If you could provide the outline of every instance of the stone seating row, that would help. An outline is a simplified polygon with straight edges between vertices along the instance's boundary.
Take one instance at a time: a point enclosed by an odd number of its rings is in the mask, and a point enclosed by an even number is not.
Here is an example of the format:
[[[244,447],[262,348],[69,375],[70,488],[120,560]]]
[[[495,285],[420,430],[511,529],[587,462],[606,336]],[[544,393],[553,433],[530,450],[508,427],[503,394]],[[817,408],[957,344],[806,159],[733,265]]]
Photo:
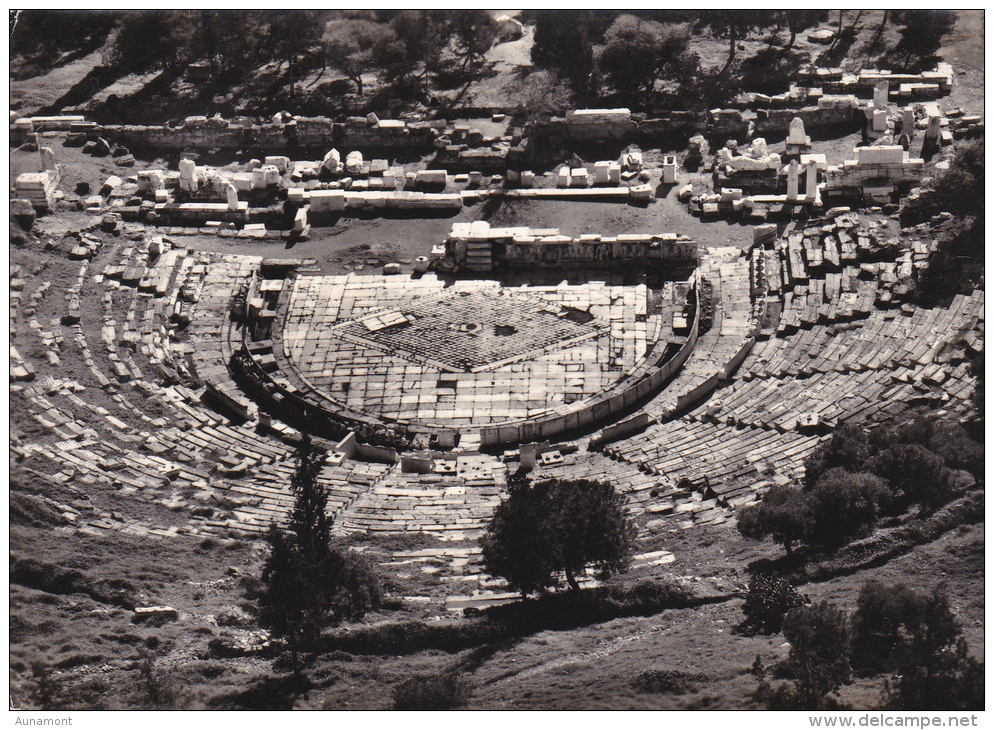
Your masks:
[[[464,475],[426,474],[403,473],[395,468],[371,490],[364,493],[339,515],[333,528],[335,535],[367,531],[377,533],[421,532],[446,540],[475,539],[481,535],[490,516],[500,500],[506,476],[503,464],[496,460],[489,460],[488,468],[474,470]]]
[[[689,413],[687,417],[696,420],[707,420],[732,426],[743,425],[786,432],[805,426],[811,416],[817,416],[819,425],[831,427],[843,422],[873,421],[892,416],[922,400],[954,406],[968,397],[972,387],[966,365],[949,372],[941,366],[898,368],[894,370],[868,370],[861,373],[826,372],[803,378],[767,378],[737,381],[717,392],[712,400]]]
[[[666,477],[675,484],[716,500],[720,504],[734,507],[757,498],[760,493],[776,480],[785,483],[802,475],[804,458],[825,437],[751,427],[735,427],[683,418],[675,420],[653,426],[642,433],[606,447],[605,452],[615,458],[635,464],[648,473]]]
[[[977,291],[969,296],[958,294],[949,308],[918,308],[907,305],[901,310],[875,310],[864,320],[831,326],[817,326],[758,342],[740,369],[740,377],[747,379],[755,377],[789,377],[833,370],[841,372],[859,372],[869,369],[908,367],[915,363],[924,367],[937,359],[949,359],[958,347],[979,341],[975,333],[983,324],[983,291]]]
[[[193,534],[221,529],[262,533],[272,521],[284,521],[294,501],[289,485],[293,470],[291,449],[280,442],[263,440],[246,428],[219,426],[200,429],[201,438],[182,431],[185,441],[176,442],[177,430],[166,428],[139,435],[134,449],[115,445],[112,439],[92,428],[93,422],[82,420],[84,414],[96,412],[126,435],[127,424],[75,396],[76,415],[39,394],[31,397],[38,410],[33,417],[61,440],[42,448],[59,463],[97,480],[114,482],[126,494],[143,497],[173,509],[190,511],[189,524],[179,526],[179,532]],[[386,465],[347,462],[343,465],[323,467],[319,479],[329,489],[329,513],[332,517],[385,474]],[[255,468],[223,478],[217,473],[213,456],[222,451],[248,459],[255,458]],[[203,463],[196,456],[210,451],[212,456]],[[197,449],[181,451],[181,443]]]
[[[715,304],[711,330],[699,336],[690,357],[673,379],[656,397],[645,406],[644,411],[658,418],[664,418],[677,411],[682,397],[697,390],[709,381],[715,382],[723,376],[728,365],[746,344],[755,328],[756,314],[750,295],[752,283],[748,258],[740,257],[738,249],[710,249],[701,262],[700,273],[712,285],[712,299]]]

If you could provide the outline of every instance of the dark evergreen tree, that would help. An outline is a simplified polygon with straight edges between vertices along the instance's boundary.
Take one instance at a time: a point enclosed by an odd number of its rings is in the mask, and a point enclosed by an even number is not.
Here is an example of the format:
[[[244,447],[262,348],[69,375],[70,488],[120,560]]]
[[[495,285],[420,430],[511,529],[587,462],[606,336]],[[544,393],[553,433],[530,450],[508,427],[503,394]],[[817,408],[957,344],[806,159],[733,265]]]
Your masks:
[[[813,488],[822,474],[830,468],[841,467],[852,473],[863,471],[864,464],[869,455],[868,438],[862,428],[854,424],[844,424],[834,430],[830,440],[818,446],[805,461],[805,483],[808,488]]]
[[[498,31],[496,22],[490,12],[480,9],[467,9],[455,11],[451,16],[450,27],[456,52],[463,60],[462,67],[472,66],[489,51],[497,39]]]
[[[949,606],[947,597],[941,589],[937,589],[927,598],[920,597],[914,613],[905,624],[897,654],[897,673],[888,688],[888,702],[892,709],[917,711],[934,710],[947,711],[984,709],[984,665],[968,655],[968,648],[959,623]]]
[[[625,499],[607,483],[584,480],[566,481],[551,480],[532,484],[523,481],[509,484],[509,497],[498,506],[482,540],[483,558],[486,571],[492,575],[502,577],[523,596],[557,586],[559,582],[557,573],[562,572],[571,589],[579,589],[577,578],[591,565],[602,578],[625,570],[631,558],[635,533],[625,511]]]
[[[548,70],[569,81],[580,105],[588,103],[593,87],[594,59],[589,27],[589,10],[544,9],[535,11],[535,30],[531,58],[535,66]]]
[[[875,671],[892,671],[896,668],[897,654],[908,626],[912,624],[920,611],[921,598],[904,584],[885,585],[876,581],[869,581],[863,585],[857,600],[857,607],[852,616],[851,623],[853,635],[852,663],[855,669]]]
[[[866,472],[853,474],[837,467],[824,472],[809,496],[813,509],[813,517],[810,533],[807,539],[811,545],[837,546],[871,529],[876,523],[878,516],[891,500],[892,495],[886,484],[878,477]]]
[[[689,34],[686,25],[668,25],[633,15],[626,14],[618,16],[605,35],[605,42],[598,52],[597,60],[599,69],[609,83],[617,90],[632,93],[652,90],[657,79],[670,67],[676,67],[677,60],[686,51]]]
[[[285,645],[294,671],[298,673],[302,670],[301,653],[315,649],[323,626],[344,620],[357,618],[379,605],[381,596],[376,579],[370,568],[360,557],[331,545],[330,525],[327,515],[327,495],[318,478],[325,454],[312,445],[309,437],[305,436],[297,452],[297,462],[291,485],[296,500],[287,527],[271,526],[266,538],[270,549],[262,574],[262,586],[258,599],[259,619],[262,626]]]
[[[846,613],[825,601],[815,605],[798,607],[787,613],[783,625],[784,638],[791,644],[785,668],[793,679],[799,709],[814,710],[832,708],[828,697],[842,686],[851,683],[851,672],[849,664],[850,630]]]

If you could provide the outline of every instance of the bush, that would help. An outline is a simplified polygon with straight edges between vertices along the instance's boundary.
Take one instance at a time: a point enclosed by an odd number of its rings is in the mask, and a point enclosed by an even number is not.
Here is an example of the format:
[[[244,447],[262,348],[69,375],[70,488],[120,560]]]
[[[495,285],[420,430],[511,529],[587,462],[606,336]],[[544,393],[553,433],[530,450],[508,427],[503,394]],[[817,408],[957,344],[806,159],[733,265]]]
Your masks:
[[[941,212],[948,212],[957,217],[983,217],[985,213],[984,195],[970,194],[962,194],[966,191],[984,190],[985,180],[985,145],[984,138],[958,143],[956,153],[950,163],[949,169],[935,176],[931,189],[926,190],[914,201],[910,201],[902,211],[901,218],[904,225],[928,218]]]
[[[890,501],[891,493],[884,482],[873,474],[865,473],[851,474],[838,466],[823,473],[809,498],[813,506],[814,517],[808,540],[811,544],[826,546],[836,546],[875,526],[880,510]]]
[[[774,485],[764,495],[760,503],[743,508],[738,514],[737,525],[739,531],[744,537],[761,540],[770,535],[777,542],[783,544],[788,555],[792,554],[793,543],[806,540],[813,526],[814,514],[811,502],[807,495],[799,489],[789,486]]]
[[[846,614],[829,603],[824,601],[816,605],[798,607],[787,613],[783,625],[784,636],[791,645],[785,668],[795,680],[794,684],[801,705],[805,710],[825,709],[827,696],[851,681],[849,654],[851,635]]]
[[[941,422],[936,425],[932,436],[926,445],[934,453],[940,456],[948,468],[966,470],[976,477],[982,477],[984,469],[984,444],[971,437],[961,425],[947,422]]]
[[[852,663],[855,668],[876,671],[895,669],[898,650],[902,640],[902,633],[920,610],[920,598],[903,584],[885,586],[877,581],[869,581],[862,587],[851,622],[853,638]]]
[[[639,691],[648,693],[667,694],[682,694],[693,690],[698,683],[707,681],[707,675],[702,673],[690,673],[677,670],[651,668],[641,672],[632,680],[632,686]]]
[[[932,710],[982,710],[984,706],[984,665],[967,655],[967,646],[959,623],[949,607],[948,600],[941,588],[928,597],[916,597],[914,612],[905,625],[897,652],[897,675],[888,689],[888,703],[892,709],[917,711]]]
[[[809,598],[800,594],[783,576],[765,575],[754,575],[750,582],[748,595],[743,606],[743,612],[746,617],[743,628],[769,634],[781,631],[785,615],[792,609],[809,603]]]
[[[841,467],[852,473],[861,471],[869,454],[866,434],[858,425],[846,424],[834,430],[830,440],[816,448],[805,461],[805,483],[808,488],[813,488],[825,471],[837,467]]]
[[[871,448],[875,453],[897,444],[918,444],[927,447],[933,438],[936,430],[936,423],[930,418],[919,416],[914,419],[890,426],[880,426],[869,433]]]
[[[905,444],[899,443],[885,449],[872,458],[867,464],[870,471],[889,482],[893,488],[901,491],[904,502],[911,503],[916,502],[926,505],[933,506],[945,502],[947,498],[945,487],[946,471],[943,459],[919,444]]]
[[[395,688],[393,694],[393,710],[442,710],[458,708],[466,705],[472,693],[472,687],[453,671],[441,674],[421,675],[409,678]]]

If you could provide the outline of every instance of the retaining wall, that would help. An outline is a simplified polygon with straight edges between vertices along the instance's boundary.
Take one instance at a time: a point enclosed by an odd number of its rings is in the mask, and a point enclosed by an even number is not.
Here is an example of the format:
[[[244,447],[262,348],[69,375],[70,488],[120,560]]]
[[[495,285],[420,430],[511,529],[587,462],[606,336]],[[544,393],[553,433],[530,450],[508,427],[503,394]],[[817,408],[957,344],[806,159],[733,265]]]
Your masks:
[[[208,150],[263,150],[273,153],[312,148],[326,151],[333,147],[352,149],[385,149],[424,150],[431,149],[438,132],[426,122],[406,123],[381,123],[371,127],[365,120],[339,123],[326,118],[300,118],[284,125],[268,124],[263,125],[222,122],[177,126],[111,125],[97,126],[87,133],[92,137],[104,137],[134,149],[154,150],[177,153],[187,149]]]

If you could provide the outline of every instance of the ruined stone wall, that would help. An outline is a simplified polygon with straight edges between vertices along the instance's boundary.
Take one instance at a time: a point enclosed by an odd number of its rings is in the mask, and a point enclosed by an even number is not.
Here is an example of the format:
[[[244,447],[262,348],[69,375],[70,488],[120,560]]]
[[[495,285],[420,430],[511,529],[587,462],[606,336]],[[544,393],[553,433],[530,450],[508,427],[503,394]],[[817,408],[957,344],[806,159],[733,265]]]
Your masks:
[[[401,122],[370,125],[364,118],[338,123],[326,118],[300,118],[285,124],[246,124],[225,122],[200,124],[187,124],[177,127],[133,125],[100,125],[90,131],[90,135],[113,140],[130,148],[168,152],[179,152],[185,149],[255,150],[261,149],[276,153],[299,149],[327,149],[332,147],[418,150],[430,148],[437,133],[427,122],[407,124]]]
[[[600,264],[624,264],[640,262],[651,263],[693,263],[697,256],[697,244],[690,241],[677,241],[674,233],[661,237],[648,235],[590,240],[560,238],[565,240],[524,239],[517,238],[505,244],[503,261],[514,268]]]
[[[841,104],[833,107],[805,107],[798,109],[769,109],[756,111],[755,132],[760,135],[787,134],[792,120],[796,117],[801,119],[806,131],[834,128],[858,127],[858,119],[853,115],[857,110],[854,98],[852,105]]]
[[[708,114],[707,133],[710,137],[744,138],[748,132],[751,123],[754,127],[753,132],[757,135],[774,137],[788,134],[791,121],[796,117],[802,120],[805,130],[821,130],[837,128],[858,128],[859,101],[853,96],[822,98],[817,106],[808,106],[799,108],[761,109],[751,112],[734,109],[713,110]]]

